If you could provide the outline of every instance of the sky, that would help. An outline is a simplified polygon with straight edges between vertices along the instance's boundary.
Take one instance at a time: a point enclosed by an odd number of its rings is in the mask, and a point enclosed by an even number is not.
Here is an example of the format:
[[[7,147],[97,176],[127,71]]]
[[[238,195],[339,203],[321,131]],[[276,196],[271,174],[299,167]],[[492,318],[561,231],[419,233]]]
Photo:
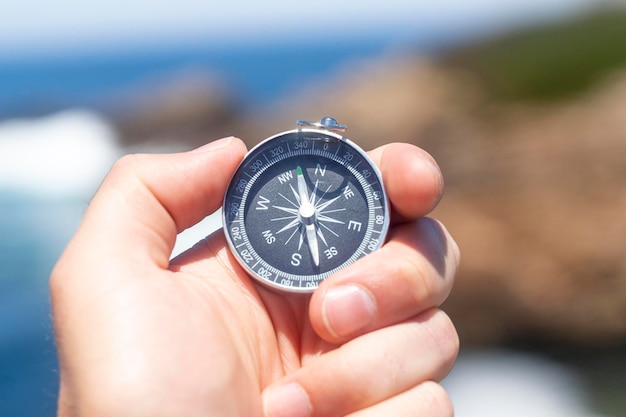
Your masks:
[[[304,2],[291,0],[232,0],[226,1],[194,0],[58,0],[52,1],[30,0],[9,0],[0,5],[2,20],[0,27],[0,55],[23,54],[50,49],[69,50],[109,45],[133,47],[137,45],[197,41],[225,44],[273,40],[287,40],[294,41],[325,38],[330,39],[338,34],[356,36],[379,32],[398,37],[410,37],[426,29],[467,27],[473,29],[506,27],[516,22],[560,16],[607,0],[470,0],[388,0],[384,2],[365,0],[320,0]]]

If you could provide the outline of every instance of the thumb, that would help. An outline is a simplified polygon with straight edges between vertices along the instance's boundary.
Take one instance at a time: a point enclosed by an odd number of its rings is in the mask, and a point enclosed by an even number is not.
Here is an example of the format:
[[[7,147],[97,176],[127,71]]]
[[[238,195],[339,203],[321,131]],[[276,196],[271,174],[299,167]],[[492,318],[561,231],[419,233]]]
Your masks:
[[[98,267],[110,268],[112,261],[119,264],[130,263],[146,265],[145,260],[162,268],[167,267],[177,233],[195,224],[220,206],[229,180],[247,150],[242,141],[235,138],[227,138],[216,141],[190,152],[159,155],[128,155],[119,160],[112,168],[89,205],[82,222],[75,236],[56,267],[62,267],[66,258],[76,262],[86,262],[92,271]]]

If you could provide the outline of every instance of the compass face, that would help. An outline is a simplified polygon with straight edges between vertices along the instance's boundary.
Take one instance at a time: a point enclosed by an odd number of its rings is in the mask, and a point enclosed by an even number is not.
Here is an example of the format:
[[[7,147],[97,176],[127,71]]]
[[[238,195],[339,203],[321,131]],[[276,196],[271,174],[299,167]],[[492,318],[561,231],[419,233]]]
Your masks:
[[[309,129],[300,129],[279,134],[264,141],[250,151],[235,173],[225,195],[223,210],[225,233],[231,249],[240,263],[251,275],[270,287],[293,292],[311,292],[327,277],[380,247],[384,241],[389,222],[388,204],[379,171],[363,151],[350,141],[332,132]]]

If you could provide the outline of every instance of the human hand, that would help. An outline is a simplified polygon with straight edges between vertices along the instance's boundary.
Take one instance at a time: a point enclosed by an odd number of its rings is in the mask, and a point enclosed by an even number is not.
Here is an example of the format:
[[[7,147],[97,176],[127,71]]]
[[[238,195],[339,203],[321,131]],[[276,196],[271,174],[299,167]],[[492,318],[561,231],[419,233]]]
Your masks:
[[[410,145],[396,144],[380,147],[369,154],[380,168],[393,209],[393,220],[385,246],[323,282],[313,296],[275,293],[251,280],[230,254],[222,231],[216,232],[174,260],[169,259],[177,234],[219,208],[227,183],[246,150],[242,142],[230,137],[190,152],[166,155],[137,155],[125,157],[114,166],[93,199],[78,230],[54,270],[51,279],[52,302],[61,373],[59,416],[319,416],[399,416],[406,415],[451,416],[452,406],[438,383],[451,367],[458,350],[457,334],[447,316],[437,308],[449,294],[458,261],[457,245],[438,222],[424,217],[437,203],[443,187],[440,172],[428,154]]]

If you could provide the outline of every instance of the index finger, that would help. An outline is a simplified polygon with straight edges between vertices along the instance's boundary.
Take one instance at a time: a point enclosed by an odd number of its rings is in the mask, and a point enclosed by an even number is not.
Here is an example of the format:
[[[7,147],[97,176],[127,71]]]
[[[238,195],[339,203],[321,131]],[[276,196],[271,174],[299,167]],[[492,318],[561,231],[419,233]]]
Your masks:
[[[229,179],[246,150],[242,141],[233,137],[217,141],[191,152],[159,155],[130,155],[117,162],[104,180],[90,204],[76,233],[57,263],[51,277],[51,284],[54,294],[67,294],[70,288],[74,289],[78,299],[90,300],[88,293],[99,294],[114,286],[126,276],[144,276],[146,268],[167,269],[177,233],[196,223],[219,207]],[[122,274],[133,268],[143,273]]]

